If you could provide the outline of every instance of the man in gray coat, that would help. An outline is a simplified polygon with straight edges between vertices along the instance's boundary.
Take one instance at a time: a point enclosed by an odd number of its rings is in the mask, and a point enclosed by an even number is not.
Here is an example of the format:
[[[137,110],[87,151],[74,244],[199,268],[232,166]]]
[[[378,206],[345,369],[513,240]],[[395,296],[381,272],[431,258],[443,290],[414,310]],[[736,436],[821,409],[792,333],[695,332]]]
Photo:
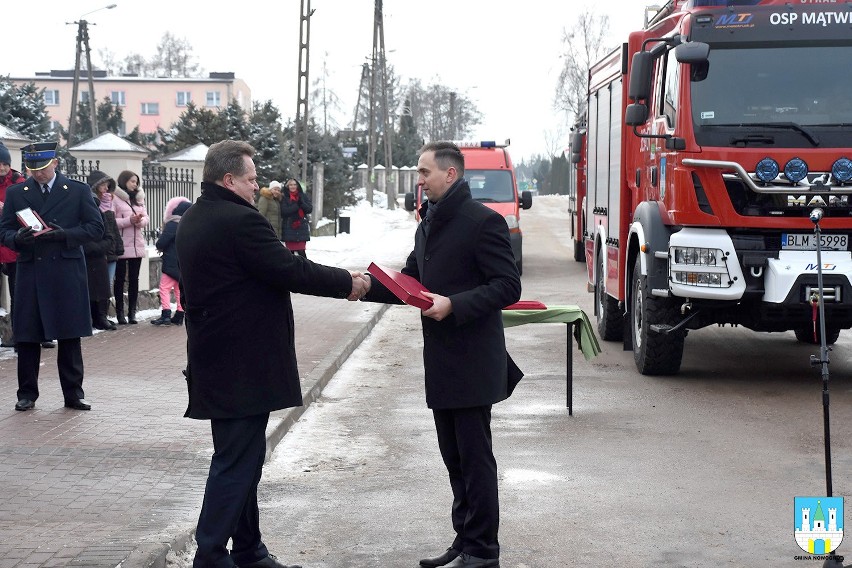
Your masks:
[[[415,234],[415,246],[401,272],[417,279],[429,290],[433,305],[422,313],[426,401],[433,412],[441,455],[448,470],[453,497],[451,517],[456,537],[444,554],[419,561],[422,567],[473,568],[499,567],[498,525],[499,515],[496,461],[492,451],[490,426],[492,405],[507,398],[522,374],[506,352],[501,309],[519,300],[521,289],[520,278],[511,248],[508,227],[503,217],[473,199],[464,176],[464,157],[456,146],[449,142],[431,142],[422,147],[418,164],[418,181],[428,199],[421,209],[422,221]],[[369,277],[371,287],[364,300],[390,303],[401,303],[378,279]]]
[[[196,533],[197,549],[194,568],[287,568],[269,553],[260,536],[257,492],[266,450],[265,430],[271,411],[303,404],[295,352],[294,323],[290,292],[358,300],[367,289],[361,274],[316,264],[293,254],[284,247],[266,218],[252,205],[258,187],[252,147],[245,142],[226,140],[209,147],[203,171],[202,195],[182,217],[178,227],[176,242],[188,339],[188,363],[186,374],[189,392],[188,418],[210,419],[214,450]],[[229,538],[233,540],[230,554],[227,549]]]

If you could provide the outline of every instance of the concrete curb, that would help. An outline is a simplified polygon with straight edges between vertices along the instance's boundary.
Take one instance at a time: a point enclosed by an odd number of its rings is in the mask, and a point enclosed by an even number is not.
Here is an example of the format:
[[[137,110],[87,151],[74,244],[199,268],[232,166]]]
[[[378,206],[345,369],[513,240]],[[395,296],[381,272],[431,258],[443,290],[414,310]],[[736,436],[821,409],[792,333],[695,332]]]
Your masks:
[[[266,462],[270,459],[272,452],[290,429],[304,413],[308,406],[319,398],[324,388],[342,365],[372,330],[390,306],[381,303],[377,310],[361,329],[344,347],[340,353],[327,355],[312,372],[307,375],[304,382],[313,385],[303,394],[303,406],[286,409],[272,413],[270,417],[270,423],[266,432],[267,441]],[[166,568],[168,554],[173,551],[177,553],[188,549],[194,540],[194,528],[177,534],[170,542],[145,543],[138,546],[115,568]]]

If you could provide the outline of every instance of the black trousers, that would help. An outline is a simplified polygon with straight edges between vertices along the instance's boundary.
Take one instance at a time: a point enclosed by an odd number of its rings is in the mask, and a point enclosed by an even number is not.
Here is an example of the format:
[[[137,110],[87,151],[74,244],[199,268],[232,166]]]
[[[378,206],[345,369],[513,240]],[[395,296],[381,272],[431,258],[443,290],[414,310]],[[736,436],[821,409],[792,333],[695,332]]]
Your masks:
[[[456,537],[452,545],[455,549],[477,557],[489,559],[499,558],[498,530],[499,526],[499,507],[496,459],[493,454],[490,425],[491,417],[491,405],[460,409],[433,409],[434,418],[440,451],[448,472],[453,495],[451,518]]]
[[[84,392],[82,387],[84,370],[80,338],[58,339],[57,367],[63,396],[66,402],[73,402],[84,398]],[[38,381],[41,349],[40,343],[34,342],[17,342],[18,356],[18,387],[17,395],[18,399],[28,399],[34,401],[39,397]]]
[[[248,564],[266,558],[269,553],[261,538],[257,497],[257,488],[261,477],[266,448],[265,431],[270,415],[266,414],[237,419],[212,419],[211,426],[214,448],[202,507],[196,531],[197,548],[193,568],[231,568],[235,565]],[[227,545],[229,539],[233,539],[232,550],[229,556]]]
[[[139,282],[139,277],[142,258],[128,258],[126,259],[117,259],[115,277],[113,284],[113,295],[115,299],[116,311],[117,315],[124,313],[124,288],[125,280],[127,280],[128,300],[128,315],[133,316],[137,305]]]

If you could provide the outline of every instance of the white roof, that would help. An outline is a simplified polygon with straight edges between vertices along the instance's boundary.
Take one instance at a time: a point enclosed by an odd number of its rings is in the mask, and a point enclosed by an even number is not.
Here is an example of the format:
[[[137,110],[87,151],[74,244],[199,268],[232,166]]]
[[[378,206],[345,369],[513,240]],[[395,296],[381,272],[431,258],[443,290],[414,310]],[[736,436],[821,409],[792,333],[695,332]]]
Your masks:
[[[28,141],[28,139],[24,137],[19,133],[9,128],[4,125],[0,124],[0,139],[13,140]]]
[[[164,157],[159,160],[160,162],[185,161],[204,162],[209,148],[208,146],[202,143],[197,143],[197,144]]]
[[[70,152],[79,151],[96,151],[135,152],[148,153],[147,149],[131,142],[111,132],[107,131],[98,135],[71,148]]]

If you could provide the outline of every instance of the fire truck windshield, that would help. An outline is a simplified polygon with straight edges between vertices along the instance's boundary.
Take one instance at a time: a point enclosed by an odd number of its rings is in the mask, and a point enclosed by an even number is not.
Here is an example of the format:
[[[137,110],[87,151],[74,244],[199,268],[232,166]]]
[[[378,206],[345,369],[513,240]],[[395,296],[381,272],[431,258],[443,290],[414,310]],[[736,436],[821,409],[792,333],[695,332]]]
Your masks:
[[[511,173],[507,170],[475,170],[467,169],[464,176],[470,187],[472,198],[484,202],[515,202],[515,197]]]
[[[703,69],[693,66],[691,80],[692,115],[696,139],[702,145],[724,146],[749,135],[773,145],[787,147],[848,146],[849,126],[852,121],[852,74],[839,70],[837,62],[847,60],[850,54],[850,46],[822,46],[806,47],[798,46],[711,48],[708,66]]]

